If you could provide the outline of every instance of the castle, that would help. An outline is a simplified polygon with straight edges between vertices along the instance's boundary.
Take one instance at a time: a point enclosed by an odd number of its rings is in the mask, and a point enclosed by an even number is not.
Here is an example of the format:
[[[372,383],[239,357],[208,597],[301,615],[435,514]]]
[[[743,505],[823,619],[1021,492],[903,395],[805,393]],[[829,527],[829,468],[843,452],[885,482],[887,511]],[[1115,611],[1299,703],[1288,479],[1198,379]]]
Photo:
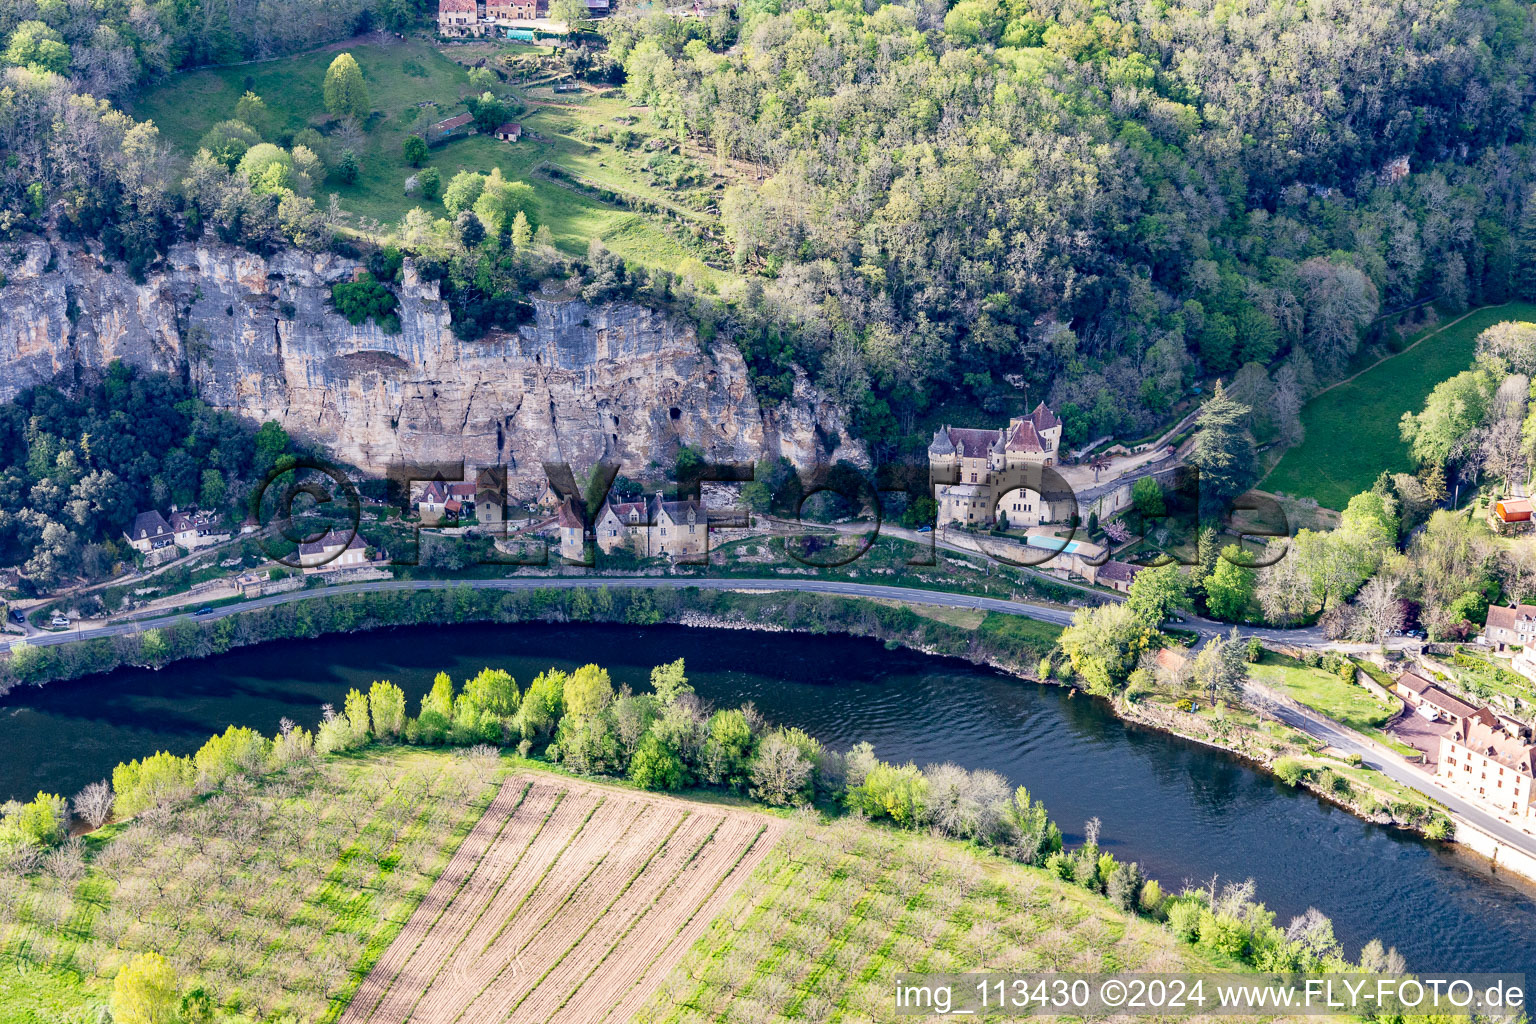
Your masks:
[[[1021,486],[1019,481],[1057,463],[1063,422],[1042,402],[1025,417],[1011,419],[1006,427],[997,429],[942,427],[935,435],[928,449],[931,478],[935,481],[935,497],[939,504],[938,523],[985,527],[1004,517],[1009,527],[1033,526],[1071,515],[1071,497]]]

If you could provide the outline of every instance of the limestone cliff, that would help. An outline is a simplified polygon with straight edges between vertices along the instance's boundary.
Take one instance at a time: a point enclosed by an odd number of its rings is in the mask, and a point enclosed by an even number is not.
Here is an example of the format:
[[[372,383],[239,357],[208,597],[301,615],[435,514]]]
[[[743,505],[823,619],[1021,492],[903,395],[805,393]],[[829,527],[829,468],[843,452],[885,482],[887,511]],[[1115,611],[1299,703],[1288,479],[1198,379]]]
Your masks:
[[[334,255],[285,250],[269,258],[216,244],[179,245],[169,254],[169,267],[139,285],[89,251],[34,239],[0,257],[0,399],[70,368],[98,368],[117,358],[142,367],[186,375],[209,403],[261,420],[276,419],[291,432],[320,440],[340,457],[376,474],[392,462],[465,461],[469,466],[507,464],[512,494],[527,499],[542,491],[544,461],[567,461],[580,472],[601,457],[618,458],[629,475],[645,475],[654,462],[667,466],[679,443],[698,445],[713,459],[743,461],[781,454],[802,465],[830,457],[861,457],[847,441],[835,408],[802,377],[791,402],[770,411],[760,407],[750,387],[744,361],[734,345],[717,341],[706,352],[690,327],[634,304],[589,305],[575,299],[537,298],[534,323],[467,343],[455,337],[436,282],[420,281],[409,266],[399,290],[402,331],[390,336],[370,322],[355,327],[329,307],[330,284],[351,278],[359,264]]]

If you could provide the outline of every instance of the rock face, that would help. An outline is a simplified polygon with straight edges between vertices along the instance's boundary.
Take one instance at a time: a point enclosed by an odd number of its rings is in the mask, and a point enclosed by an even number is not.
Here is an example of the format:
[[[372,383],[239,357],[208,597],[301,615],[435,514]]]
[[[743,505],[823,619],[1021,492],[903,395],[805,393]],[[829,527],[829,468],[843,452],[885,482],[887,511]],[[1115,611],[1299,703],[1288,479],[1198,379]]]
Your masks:
[[[269,258],[217,244],[179,245],[169,255],[170,268],[140,285],[87,251],[33,239],[0,259],[0,400],[63,371],[100,369],[113,359],[186,377],[209,403],[262,421],[275,418],[292,433],[313,438],[369,473],[382,474],[391,463],[464,462],[469,466],[507,465],[510,493],[525,501],[544,491],[544,461],[568,462],[579,474],[601,458],[617,459],[630,476],[647,476],[669,466],[679,444],[693,444],[716,460],[749,461],[782,454],[800,466],[831,458],[864,459],[849,443],[835,408],[802,377],[789,404],[765,411],[752,394],[743,357],[733,345],[718,341],[706,352],[691,328],[633,303],[590,305],[574,299],[536,299],[534,323],[467,343],[455,337],[436,282],[419,281],[409,265],[399,290],[402,332],[390,336],[370,321],[354,327],[329,306],[331,284],[352,278],[359,264],[333,255],[286,250]]]

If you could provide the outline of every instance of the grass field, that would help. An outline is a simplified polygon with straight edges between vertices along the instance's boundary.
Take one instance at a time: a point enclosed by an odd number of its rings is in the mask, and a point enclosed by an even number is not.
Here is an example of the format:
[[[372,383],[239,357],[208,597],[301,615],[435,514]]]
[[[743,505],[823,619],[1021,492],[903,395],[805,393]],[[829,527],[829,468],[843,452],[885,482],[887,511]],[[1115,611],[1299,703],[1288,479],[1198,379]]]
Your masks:
[[[1406,445],[1400,438],[1399,421],[1404,412],[1418,412],[1432,389],[1442,381],[1470,367],[1477,335],[1489,326],[1507,320],[1536,320],[1536,305],[1515,302],[1481,309],[1450,325],[1429,330],[1413,347],[1368,369],[1354,379],[1317,396],[1302,409],[1304,440],[1288,451],[1260,485],[1264,490],[1313,499],[1330,508],[1342,509],[1351,497],[1369,488],[1382,471],[1405,472],[1413,470]]]
[[[445,184],[462,169],[486,173],[497,166],[508,179],[524,181],[535,190],[536,209],[528,211],[533,225],[548,224],[558,246],[572,254],[584,254],[590,239],[599,237],[613,251],[644,265],[674,270],[687,266],[690,275],[718,289],[730,285],[735,276],[702,264],[711,253],[647,216],[605,203],[534,172],[542,163],[557,164],[604,187],[654,201],[666,201],[666,193],[628,170],[638,158],[604,142],[587,142],[568,134],[582,124],[620,116],[617,102],[577,97],[562,101],[575,109],[532,107],[516,118],[529,134],[513,145],[483,136],[464,137],[433,149],[427,165],[438,169]],[[319,201],[334,191],[346,212],[391,226],[416,205],[441,218],[448,215],[440,202],[406,196],[403,182],[415,171],[403,161],[401,147],[406,136],[439,119],[463,112],[462,98],[471,93],[467,70],[424,41],[410,39],[386,44],[368,43],[346,47],[362,68],[373,112],[359,154],[362,170],[359,180],[347,186],[332,176],[314,188]],[[234,115],[236,103],[247,87],[262,97],[270,110],[264,137],[280,143],[302,129],[332,130],[322,99],[323,75],[338,51],[329,49],[262,63],[201,70],[174,75],[145,92],[127,106],[135,117],[154,121],[165,139],[188,158],[211,126]]]
[[[1362,686],[1344,681],[1338,676],[1319,668],[1312,668],[1286,656],[1266,651],[1261,661],[1250,666],[1251,675],[1256,681],[1274,687],[1299,702],[1347,726],[1362,731],[1376,731],[1399,710],[1395,704],[1380,700]]]

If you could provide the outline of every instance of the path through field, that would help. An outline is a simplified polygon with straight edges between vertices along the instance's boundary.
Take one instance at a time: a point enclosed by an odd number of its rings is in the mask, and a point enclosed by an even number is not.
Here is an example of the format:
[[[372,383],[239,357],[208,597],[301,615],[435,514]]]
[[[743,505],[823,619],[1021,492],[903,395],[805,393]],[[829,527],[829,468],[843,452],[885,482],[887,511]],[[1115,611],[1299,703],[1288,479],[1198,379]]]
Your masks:
[[[610,789],[556,777],[522,776],[510,778],[408,923],[363,982],[340,1024],[465,1024],[626,1021],[642,1006],[777,840],[783,823],[763,815]]]

